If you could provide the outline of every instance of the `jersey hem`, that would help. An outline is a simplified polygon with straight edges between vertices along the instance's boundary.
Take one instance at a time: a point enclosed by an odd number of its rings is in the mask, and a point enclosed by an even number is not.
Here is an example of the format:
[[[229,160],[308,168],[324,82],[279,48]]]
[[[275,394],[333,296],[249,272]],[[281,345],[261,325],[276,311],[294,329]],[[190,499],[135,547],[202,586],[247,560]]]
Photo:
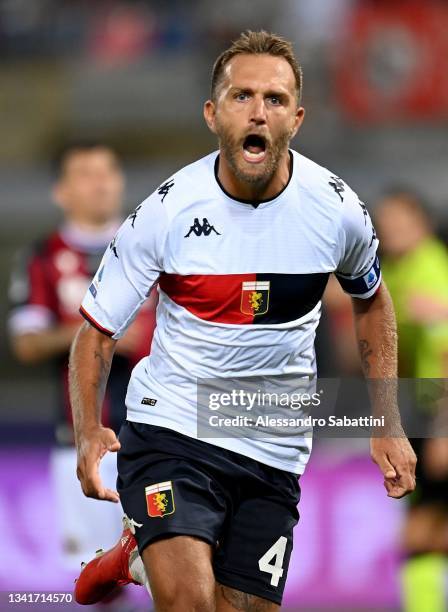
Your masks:
[[[139,418],[133,418],[129,410],[127,412],[127,420],[133,422],[162,427],[169,429],[187,437],[201,441],[214,446],[225,449],[250,458],[263,464],[280,470],[298,475],[303,475],[307,464],[299,461],[285,462],[278,460],[267,461],[264,457],[257,453],[253,453],[247,443],[243,443],[244,449],[238,450],[225,443],[226,438],[210,438],[204,439],[186,431],[180,427],[174,427],[173,424],[162,419],[156,418],[144,419],[140,416]],[[240,438],[239,443],[246,439]]]

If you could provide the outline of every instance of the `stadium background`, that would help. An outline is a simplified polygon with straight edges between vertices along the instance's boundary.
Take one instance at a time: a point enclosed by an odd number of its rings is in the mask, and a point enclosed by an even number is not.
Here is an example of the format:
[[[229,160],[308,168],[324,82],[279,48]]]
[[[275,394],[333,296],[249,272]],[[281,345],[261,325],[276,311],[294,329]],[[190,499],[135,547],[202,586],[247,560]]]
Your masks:
[[[300,151],[335,172],[353,187],[372,210],[382,190],[389,184],[405,184],[425,195],[441,235],[446,234],[448,181],[446,148],[448,111],[448,8],[441,2],[326,0],[239,1],[211,2],[205,0],[129,2],[114,0],[1,0],[0,5],[0,289],[1,293],[0,362],[0,483],[0,527],[5,552],[0,563],[0,590],[70,590],[73,577],[55,566],[57,543],[52,528],[52,493],[47,471],[48,448],[51,443],[54,408],[53,380],[47,367],[20,367],[11,356],[6,331],[8,279],[15,251],[47,232],[60,218],[49,197],[52,179],[50,161],[55,151],[69,139],[85,138],[103,141],[115,147],[126,165],[126,208],[130,210],[176,169],[215,148],[215,143],[202,122],[202,101],[207,98],[212,60],[243,29],[266,28],[292,39],[304,70],[306,121],[294,145]],[[303,482],[302,520],[298,528],[285,603],[299,610],[306,606],[399,609],[399,533],[404,506],[385,497],[379,474],[368,460],[366,440],[358,444],[319,444]],[[331,348],[329,336],[321,341]]]

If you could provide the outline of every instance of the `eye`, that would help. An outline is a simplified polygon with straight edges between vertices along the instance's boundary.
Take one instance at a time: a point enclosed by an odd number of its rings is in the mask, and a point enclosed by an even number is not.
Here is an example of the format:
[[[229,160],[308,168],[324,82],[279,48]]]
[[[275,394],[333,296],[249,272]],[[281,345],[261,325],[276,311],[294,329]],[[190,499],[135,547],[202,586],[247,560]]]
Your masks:
[[[249,97],[247,93],[243,92],[240,92],[235,95],[235,99],[239,101],[246,101],[248,98]]]
[[[269,96],[268,99],[269,100],[271,104],[275,105],[279,105],[281,104],[281,100],[279,96],[271,95],[273,96]]]

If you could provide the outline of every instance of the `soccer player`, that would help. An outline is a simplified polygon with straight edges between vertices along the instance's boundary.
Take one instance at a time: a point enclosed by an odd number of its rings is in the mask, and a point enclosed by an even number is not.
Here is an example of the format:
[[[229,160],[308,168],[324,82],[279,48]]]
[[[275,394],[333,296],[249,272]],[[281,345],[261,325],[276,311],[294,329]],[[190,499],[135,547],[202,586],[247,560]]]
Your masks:
[[[310,437],[301,436],[270,439],[225,437],[202,440],[197,437],[197,379],[293,375],[299,379],[315,375],[314,333],[319,321],[320,301],[329,275],[334,272],[352,298],[365,376],[393,380],[396,376],[396,340],[394,312],[388,292],[382,281],[376,252],[378,242],[365,206],[340,178],[288,147],[303,122],[304,110],[300,104],[302,73],[289,42],[270,33],[248,31],[219,56],[213,68],[211,96],[204,106],[205,121],[219,141],[219,150],[176,172],[137,208],[134,220],[125,222],[116,236],[116,254],[107,251],[94,281],[96,293],[87,292],[80,309],[87,320],[73,342],[70,369],[70,387],[78,453],[78,473],[85,495],[114,502],[120,499],[127,516],[125,533],[115,548],[89,563],[80,574],[76,590],[77,601],[87,604],[100,598],[113,584],[146,580],[136,563],[141,557],[157,610],[276,610],[281,603],[292,547],[292,531],[298,520],[299,483],[310,453]],[[116,344],[157,281],[160,290],[157,323],[150,356],[142,360],[133,371],[127,394],[127,419],[118,436],[101,424],[100,407]],[[371,455],[382,471],[388,496],[399,498],[414,489],[415,456],[400,427],[396,398],[390,393],[375,407],[385,415],[392,435],[371,438]],[[118,452],[118,493],[103,485],[98,474],[98,462],[107,451]]]
[[[55,434],[58,445],[52,450],[50,462],[58,509],[57,514],[60,524],[64,563],[72,569],[79,566],[80,560],[90,553],[92,536],[105,544],[115,542],[117,529],[120,523],[119,508],[106,508],[82,495],[75,475],[76,457],[68,396],[68,356],[70,345],[83,320],[79,313],[79,302],[89,285],[106,247],[112,239],[121,223],[124,180],[118,157],[112,149],[100,143],[82,141],[69,143],[59,153],[55,164],[56,178],[53,189],[53,198],[63,213],[62,225],[21,254],[12,276],[10,295],[12,303],[9,325],[13,350],[18,359],[23,363],[52,362],[59,382]],[[152,333],[155,322],[149,303],[125,338],[118,345],[112,376],[103,404],[103,419],[117,433],[125,417],[124,402],[128,380],[133,366],[143,356],[141,336]],[[102,467],[108,481],[114,483],[116,479],[116,463],[111,455]]]

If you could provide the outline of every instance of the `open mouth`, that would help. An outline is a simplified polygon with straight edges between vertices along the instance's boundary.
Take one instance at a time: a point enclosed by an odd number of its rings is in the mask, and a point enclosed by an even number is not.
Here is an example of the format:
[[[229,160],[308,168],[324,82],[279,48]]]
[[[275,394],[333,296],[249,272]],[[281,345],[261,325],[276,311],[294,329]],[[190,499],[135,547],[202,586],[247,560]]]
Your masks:
[[[266,153],[266,143],[265,139],[261,136],[253,134],[249,134],[245,139],[243,143],[243,156],[246,161],[250,163],[259,163],[265,159]]]

